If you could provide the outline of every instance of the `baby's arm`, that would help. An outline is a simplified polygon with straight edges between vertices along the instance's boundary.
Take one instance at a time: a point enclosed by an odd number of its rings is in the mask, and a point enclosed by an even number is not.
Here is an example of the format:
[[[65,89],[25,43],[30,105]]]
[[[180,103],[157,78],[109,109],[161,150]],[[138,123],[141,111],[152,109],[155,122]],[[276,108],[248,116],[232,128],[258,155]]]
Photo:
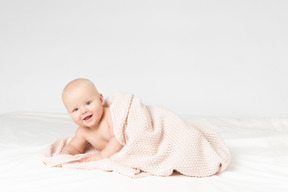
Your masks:
[[[110,157],[121,150],[123,147],[116,138],[112,129],[111,134],[112,136],[108,143],[103,150],[99,153],[98,153],[91,155],[87,155],[82,158],[83,161],[94,161],[99,160],[104,158],[108,158]]]
[[[83,152],[85,148],[87,143],[86,139],[82,136],[80,129],[78,127],[78,129],[75,134],[75,135],[69,143],[65,146],[61,152],[61,154],[68,154],[73,155],[78,154]]]
[[[116,136],[113,136],[103,150],[99,153],[98,153],[91,155],[86,155],[79,161],[96,161],[104,158],[108,158],[114,154],[120,151],[123,147],[123,145],[121,145],[115,137]]]
[[[104,158],[108,158],[114,154],[120,151],[123,147],[118,141],[114,135],[110,140],[106,146],[100,153],[101,157]]]

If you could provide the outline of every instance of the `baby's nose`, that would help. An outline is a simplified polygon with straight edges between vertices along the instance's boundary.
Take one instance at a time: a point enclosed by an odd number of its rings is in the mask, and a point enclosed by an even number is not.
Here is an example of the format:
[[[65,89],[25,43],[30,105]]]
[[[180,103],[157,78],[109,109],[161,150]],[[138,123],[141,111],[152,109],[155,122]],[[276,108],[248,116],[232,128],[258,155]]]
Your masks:
[[[84,114],[88,112],[89,111],[85,108],[82,108],[81,112],[82,110],[82,114]]]

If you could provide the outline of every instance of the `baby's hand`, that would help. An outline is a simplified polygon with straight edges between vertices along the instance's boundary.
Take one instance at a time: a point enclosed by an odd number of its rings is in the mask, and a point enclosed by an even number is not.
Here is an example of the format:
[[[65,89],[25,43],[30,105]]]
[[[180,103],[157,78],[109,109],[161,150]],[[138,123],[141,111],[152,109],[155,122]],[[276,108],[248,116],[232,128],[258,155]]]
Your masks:
[[[96,153],[94,154],[89,154],[84,156],[79,160],[83,162],[96,161],[102,159],[101,155],[99,154],[101,153]]]

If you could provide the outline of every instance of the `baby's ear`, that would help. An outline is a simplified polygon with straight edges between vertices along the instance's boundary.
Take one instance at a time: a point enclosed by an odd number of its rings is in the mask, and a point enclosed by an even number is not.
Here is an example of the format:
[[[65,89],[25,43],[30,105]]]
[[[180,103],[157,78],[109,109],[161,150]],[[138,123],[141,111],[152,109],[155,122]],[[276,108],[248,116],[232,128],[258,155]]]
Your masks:
[[[104,104],[105,106],[105,100],[102,94],[99,94],[99,98],[103,106]]]

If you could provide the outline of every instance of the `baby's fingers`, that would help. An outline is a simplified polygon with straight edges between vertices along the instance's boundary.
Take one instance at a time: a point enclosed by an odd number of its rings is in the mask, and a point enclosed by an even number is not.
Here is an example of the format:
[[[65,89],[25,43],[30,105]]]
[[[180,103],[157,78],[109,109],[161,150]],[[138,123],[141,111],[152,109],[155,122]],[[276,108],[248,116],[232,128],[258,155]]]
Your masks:
[[[84,155],[80,160],[80,161],[87,162],[92,160],[92,155]]]

